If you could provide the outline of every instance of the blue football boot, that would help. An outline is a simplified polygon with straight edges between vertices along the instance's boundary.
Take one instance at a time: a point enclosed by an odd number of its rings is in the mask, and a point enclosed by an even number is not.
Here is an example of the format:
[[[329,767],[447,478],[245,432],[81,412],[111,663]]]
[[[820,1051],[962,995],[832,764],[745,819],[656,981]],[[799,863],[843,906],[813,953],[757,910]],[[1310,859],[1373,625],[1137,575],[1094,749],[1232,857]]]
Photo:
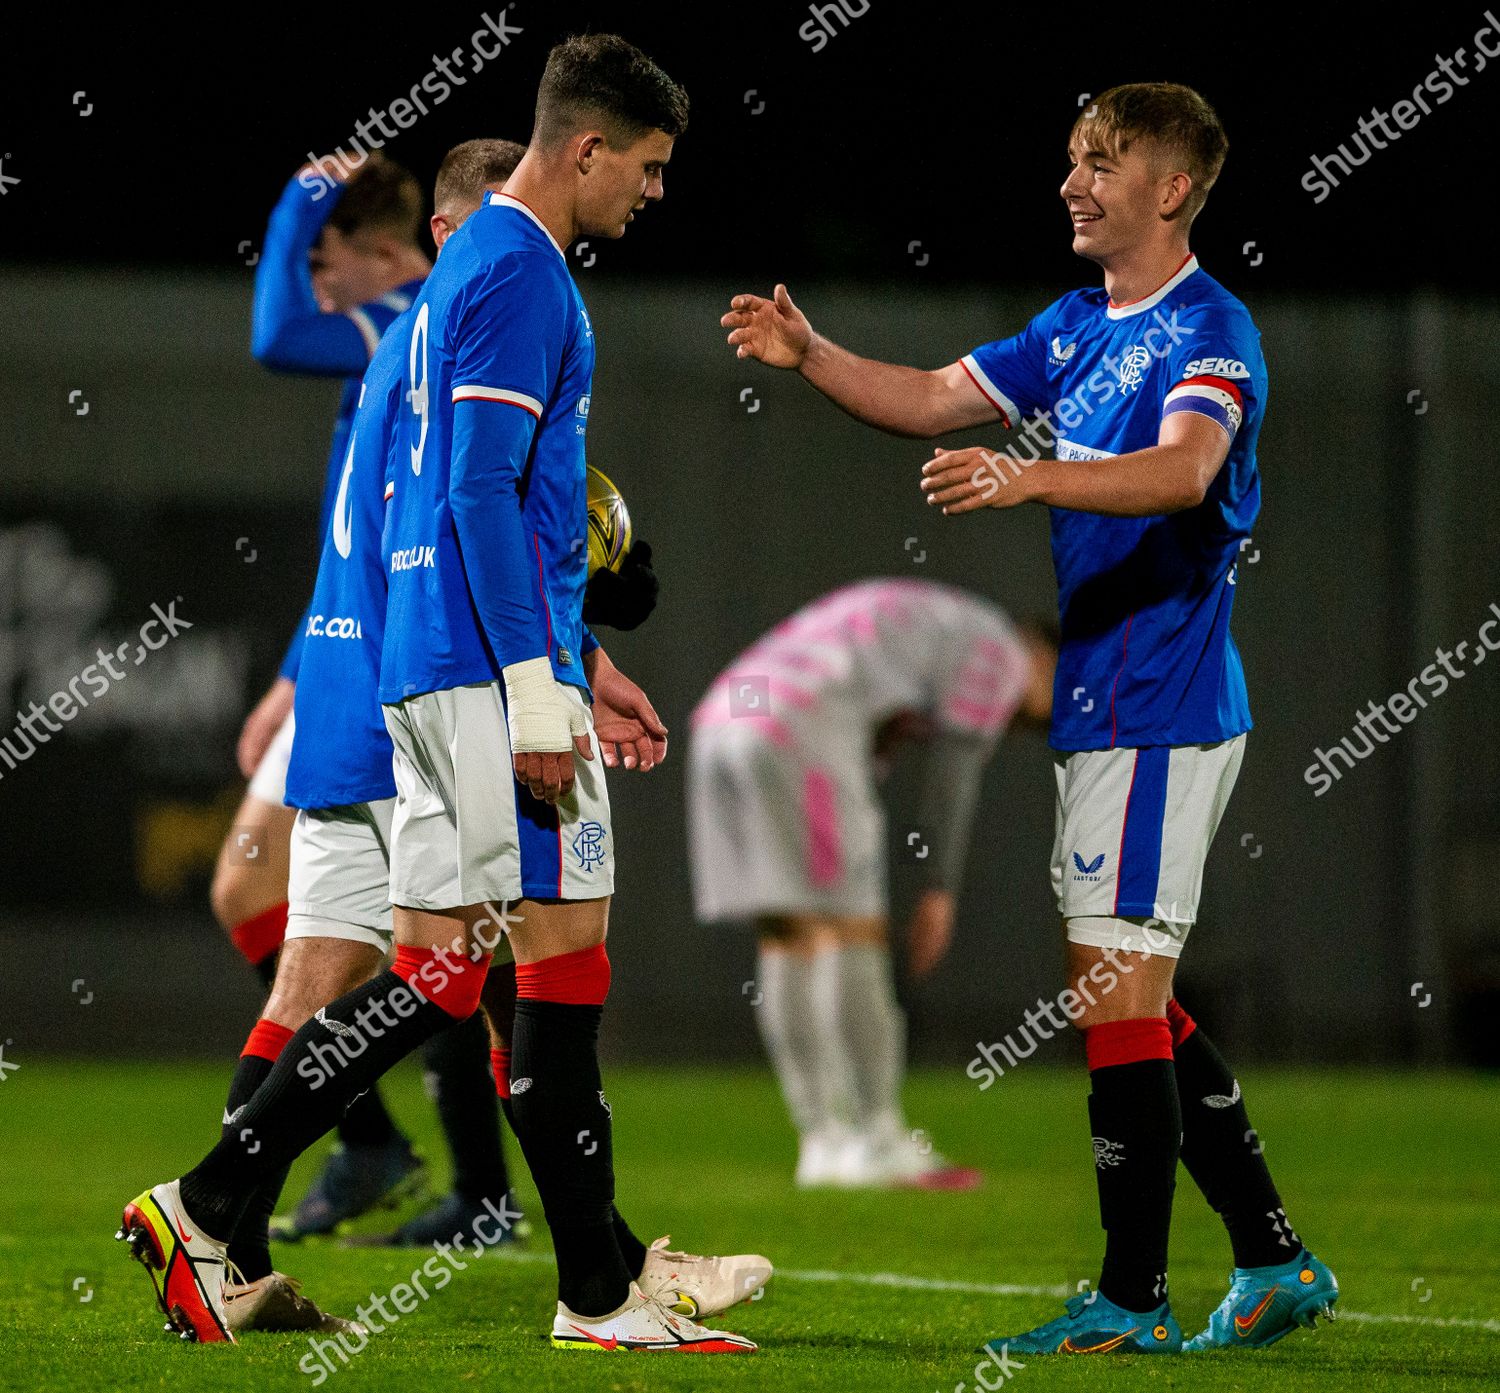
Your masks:
[[[1194,1352],[1211,1349],[1267,1347],[1300,1326],[1311,1328],[1319,1315],[1332,1321],[1340,1289],[1331,1270],[1305,1249],[1297,1258],[1285,1264],[1233,1270],[1229,1293],[1211,1317],[1207,1328],[1187,1342],[1184,1349]]]
[[[1023,1334],[987,1342],[986,1348],[997,1354],[1025,1354],[1178,1353],[1183,1347],[1182,1332],[1166,1301],[1150,1313],[1135,1313],[1122,1309],[1096,1290],[1067,1298],[1065,1315]]]

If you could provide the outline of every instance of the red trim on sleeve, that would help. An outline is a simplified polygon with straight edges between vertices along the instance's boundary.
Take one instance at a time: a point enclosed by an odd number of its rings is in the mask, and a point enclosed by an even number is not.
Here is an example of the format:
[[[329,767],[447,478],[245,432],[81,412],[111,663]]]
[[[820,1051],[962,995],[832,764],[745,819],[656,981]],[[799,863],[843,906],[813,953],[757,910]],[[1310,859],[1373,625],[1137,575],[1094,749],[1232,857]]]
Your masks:
[[[480,401],[514,406],[525,411],[539,421],[540,413],[524,403],[507,398],[503,398],[481,393],[466,394],[461,387],[452,395],[452,402]]]
[[[964,361],[960,359],[959,364],[982,395],[994,408],[1000,416],[1003,423],[1008,430],[1012,424],[1007,413],[990,394]]]

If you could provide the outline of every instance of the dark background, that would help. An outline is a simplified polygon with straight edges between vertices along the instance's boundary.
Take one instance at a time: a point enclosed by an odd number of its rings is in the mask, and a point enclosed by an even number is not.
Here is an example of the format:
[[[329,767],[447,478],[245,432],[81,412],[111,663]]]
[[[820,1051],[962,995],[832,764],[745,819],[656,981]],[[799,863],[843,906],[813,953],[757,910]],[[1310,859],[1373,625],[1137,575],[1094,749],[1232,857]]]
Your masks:
[[[1500,597],[1496,293],[1487,272],[1482,146],[1500,93],[1499,61],[1316,205],[1299,181],[1374,105],[1387,110],[1485,23],[1483,7],[1432,7],[1377,26],[1340,7],[1214,11],[908,4],[876,0],[817,52],[799,34],[809,6],[526,5],[509,10],[523,35],[386,151],[428,183],[448,146],[479,134],[526,138],[536,80],[551,41],[578,28],[618,28],[689,88],[693,118],[667,173],[665,202],[573,266],[599,335],[590,456],[620,482],[659,559],[663,604],[647,628],[608,644],[674,726],[674,754],[658,776],[612,782],[622,866],[613,924],[612,1050],[637,1055],[750,1056],[749,938],[693,925],[683,847],[683,738],[691,705],[733,653],[812,596],[866,574],[920,574],[966,586],[1021,614],[1054,603],[1044,517],[1036,510],[942,522],[921,508],[914,477],[929,448],[859,428],[791,378],[734,360],[716,323],[730,294],[785,279],[819,328],[864,353],[933,367],[1006,332],[1097,271],[1073,257],[1057,191],[1079,96],[1121,81],[1168,77],[1198,86],[1225,120],[1231,156],[1193,235],[1202,264],[1248,304],[1261,328],[1273,385],[1259,452],[1267,500],[1235,606],[1258,727],[1210,864],[1201,921],[1184,964],[1184,998],[1237,1052],[1269,1057],[1404,1061],[1479,1057],[1500,986],[1498,662],[1469,674],[1321,799],[1301,771],[1379,701],[1479,627]],[[45,700],[106,637],[128,634],[171,597],[194,626],[14,772],[0,767],[0,1037],[59,1050],[230,1050],[254,1015],[254,981],[206,914],[207,874],[240,792],[231,752],[241,717],[268,682],[313,577],[316,511],[337,384],[268,374],[248,357],[251,261],[280,187],[307,154],[347,142],[356,119],[402,95],[481,24],[479,6],[442,6],[357,28],[345,9],[64,13],[10,47],[1,121],[0,276],[0,697]],[[987,775],[953,959],[909,997],[917,1053],[959,1064],[1056,986],[1056,929],[1045,877],[1052,827],[1051,762],[1041,739],[1013,734]],[[890,838],[900,914],[910,882],[903,823],[913,770],[892,788]]]
[[[668,203],[608,254],[623,272],[661,276],[904,278],[923,241],[925,279],[1070,286],[1078,276],[1056,190],[1065,174],[1064,144],[1081,96],[1127,80],[1175,80],[1197,87],[1217,108],[1230,137],[1231,158],[1195,235],[1200,257],[1233,283],[1245,268],[1244,243],[1253,239],[1265,256],[1257,280],[1300,290],[1388,294],[1431,285],[1494,297],[1494,284],[1463,254],[1488,177],[1478,153],[1496,111],[1495,68],[1475,73],[1472,35],[1485,21],[1482,3],[1411,7],[1375,18],[1344,5],[1259,5],[1239,15],[1204,7],[1074,3],[1063,6],[873,0],[818,51],[798,33],[813,10],[806,2],[705,5],[514,3],[508,21],[522,30],[496,59],[389,147],[426,180],[450,145],[479,134],[526,140],[546,49],[572,31],[617,30],[647,50],[689,91],[693,115],[667,174]],[[11,52],[5,87],[6,172],[23,179],[0,206],[0,251],[9,258],[65,264],[233,267],[291,171],[308,155],[347,141],[358,118],[404,94],[500,6],[450,3],[357,23],[343,6],[262,6],[209,20],[190,7],[68,9]],[[1299,184],[1313,155],[1333,152],[1374,105],[1386,111],[1460,46],[1468,47],[1468,83],[1317,206]]]

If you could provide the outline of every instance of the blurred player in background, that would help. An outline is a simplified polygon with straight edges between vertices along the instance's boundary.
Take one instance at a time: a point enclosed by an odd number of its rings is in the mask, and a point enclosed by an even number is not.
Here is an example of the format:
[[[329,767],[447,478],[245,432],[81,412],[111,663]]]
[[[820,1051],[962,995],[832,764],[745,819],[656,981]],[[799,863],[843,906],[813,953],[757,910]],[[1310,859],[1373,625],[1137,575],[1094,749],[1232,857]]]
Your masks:
[[[1228,144],[1216,113],[1197,92],[1174,83],[1124,85],[1102,94],[1075,122],[1067,147],[1071,169],[1062,186],[1076,253],[1101,265],[1105,286],[1066,294],[1012,338],[985,345],[950,366],[930,372],[861,359],[815,333],[780,285],[771,300],[739,295],[722,321],[739,355],[794,369],[853,416],[892,433],[929,437],[995,420],[1026,428],[1026,455],[939,449],[923,469],[922,490],[947,514],[1036,502],[1050,506],[1062,634],[1051,742],[1056,752],[1057,824],[1052,873],[1067,944],[1069,995],[1088,1050],[1093,1149],[1106,1249],[1098,1291],[1070,1299],[1063,1317],[991,1347],[1012,1352],[1177,1352],[1184,1343],[1166,1296],[1168,1237],[1178,1157],[1227,1226],[1236,1261],[1229,1293],[1189,1349],[1265,1346],[1330,1309],[1339,1292],[1332,1273],[1303,1246],[1287,1219],[1231,1070],[1172,994],[1175,965],[1196,915],[1206,854],[1233,789],[1251,720],[1241,659],[1228,633],[1239,549],[1259,512],[1260,488],[1254,452],[1268,387],[1257,331],[1246,308],[1200,268],[1188,245],[1189,229],[1222,167]]]
[[[561,251],[580,235],[620,236],[636,211],[661,195],[661,171],[686,120],[686,96],[646,56],[613,35],[568,40],[548,55],[533,138],[506,194],[493,195],[448,242],[412,314],[406,372],[381,398],[400,418],[388,529],[390,597],[380,675],[399,788],[390,841],[395,965],[319,1011],[287,1043],[240,1119],[259,1149],[227,1137],[182,1181],[158,1186],[127,1206],[122,1229],[155,1266],[180,1273],[176,1319],[205,1340],[225,1339],[224,1242],[210,1235],[233,1233],[254,1191],[332,1124],[340,1109],[415,1046],[473,1013],[485,988],[496,927],[489,902],[520,902],[508,935],[517,964],[510,1112],[552,1229],[560,1292],[551,1343],[561,1349],[635,1348],[713,1353],[754,1350],[752,1342],[679,1319],[638,1285],[614,1212],[609,1107],[601,1090],[595,1042],[610,970],[603,946],[613,862],[608,803],[595,747],[633,746],[621,762],[648,770],[665,755],[665,731],[641,690],[616,670],[581,623],[587,563],[584,440],[593,364],[592,330]],[[728,1303],[748,1298],[769,1273],[768,1263],[718,1262]]]
[[[869,580],[846,586],[804,607],[743,653],[717,678],[693,714],[688,791],[690,844],[697,913],[703,921],[753,920],[759,937],[756,1016],[800,1140],[796,1179],[799,1186],[971,1188],[980,1173],[950,1165],[908,1127],[900,1099],[906,1056],[905,1022],[895,994],[888,930],[886,825],[877,789],[898,746],[910,740],[925,750],[919,801],[900,822],[920,838],[924,881],[906,933],[909,971],[921,978],[943,959],[951,940],[964,859],[983,769],[1009,723],[1045,726],[1051,711],[1056,642],[1034,625],[1019,630],[992,604],[945,585],[911,580]]]
[[[412,302],[431,266],[419,243],[424,200],[417,182],[402,166],[377,155],[316,198],[299,173],[290,179],[272,213],[256,271],[251,350],[258,361],[273,371],[344,378],[324,476],[318,533],[319,547],[326,536],[345,462],[362,376],[386,328]],[[295,811],[282,803],[293,736],[293,695],[308,618],[305,614],[294,632],[276,680],[244,723],[236,758],[250,784],[220,853],[211,890],[211,905],[221,925],[269,988],[287,924],[288,849]],[[339,1125],[340,1148],[283,1235],[330,1232],[344,1220],[423,1188],[426,1168],[389,1116],[376,1089],[353,1103]]]

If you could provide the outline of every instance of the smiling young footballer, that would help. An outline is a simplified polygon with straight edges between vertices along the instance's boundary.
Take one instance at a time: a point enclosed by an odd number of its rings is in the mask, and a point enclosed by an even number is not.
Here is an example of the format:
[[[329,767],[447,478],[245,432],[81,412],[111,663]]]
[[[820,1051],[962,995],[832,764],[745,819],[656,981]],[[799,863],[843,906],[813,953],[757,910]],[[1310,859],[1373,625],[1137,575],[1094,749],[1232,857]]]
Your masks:
[[[1189,228],[1220,171],[1228,145],[1216,114],[1196,91],[1171,83],[1122,85],[1103,94],[1076,121],[1067,146],[1071,170],[1060,191],[1071,219],[1074,251],[1102,267],[1105,286],[1066,294],[1012,338],[985,345],[944,369],[925,371],[863,360],[814,333],[781,285],[771,299],[737,295],[722,321],[739,356],[794,369],[851,414],[889,432],[925,438],[999,419],[1055,443],[1055,459],[940,448],[923,469],[922,489],[947,515],[1037,501],[1050,507],[1062,635],[1052,729],[1058,796],[1052,877],[1067,938],[1068,974],[1090,1065],[1089,1113],[1106,1251],[1097,1292],[1070,1298],[1064,1316],[993,1347],[1015,1352],[1177,1352],[1184,1344],[1166,1299],[1168,1229],[1178,1156],[1227,1226],[1237,1264],[1227,1297],[1188,1348],[1264,1346],[1331,1309],[1339,1291],[1330,1270],[1305,1250],[1286,1218],[1229,1067],[1171,994],[1175,964],[1196,915],[1206,853],[1232,791],[1250,722],[1242,664],[1228,631],[1238,552],[1259,511],[1255,445],[1267,394],[1258,333],[1245,307],[1202,270],[1188,248]],[[1108,958],[1122,965],[1113,992],[1095,998],[1086,980]]]
[[[559,1295],[551,1336],[555,1348],[727,1353],[754,1350],[752,1342],[680,1319],[638,1285],[615,1221],[609,1106],[601,1089],[596,1040],[610,973],[604,943],[614,855],[598,747],[628,738],[642,767],[664,758],[666,732],[641,690],[616,670],[582,625],[587,562],[584,442],[594,354],[591,327],[561,250],[580,235],[621,236],[634,211],[661,197],[661,172],[686,121],[686,95],[642,53],[612,35],[568,40],[548,55],[531,145],[510,183],[452,234],[413,311],[397,396],[393,499],[386,523],[389,595],[380,673],[398,789],[389,843],[396,963],[322,1009],[292,1037],[239,1120],[261,1147],[255,1154],[228,1137],[179,1182],[158,1186],[127,1206],[122,1229],[166,1275],[183,1323],[205,1339],[223,1339],[223,1243],[213,1236],[232,1233],[253,1189],[329,1127],[338,1110],[413,1048],[479,1007],[496,932],[490,902],[520,902],[507,938],[517,964],[509,1111],[553,1232]],[[770,1271],[758,1258],[735,1296],[746,1300]]]

